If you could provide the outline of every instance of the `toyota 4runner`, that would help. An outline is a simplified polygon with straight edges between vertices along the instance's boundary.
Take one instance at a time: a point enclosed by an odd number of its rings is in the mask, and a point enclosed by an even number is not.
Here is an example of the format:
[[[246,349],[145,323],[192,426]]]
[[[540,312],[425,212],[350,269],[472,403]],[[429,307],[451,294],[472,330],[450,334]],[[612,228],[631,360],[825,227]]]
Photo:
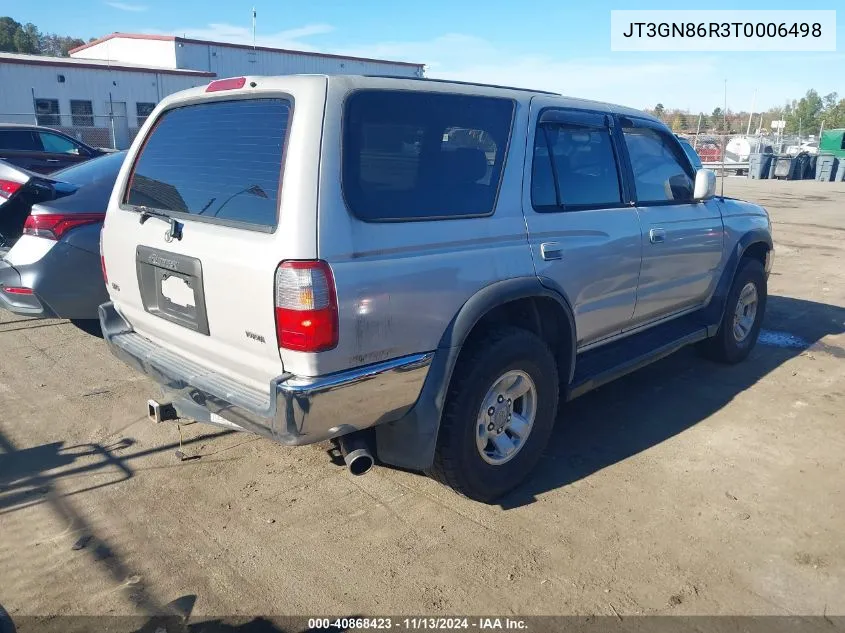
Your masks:
[[[516,486],[535,467],[549,438],[560,404],[688,345],[696,344],[708,357],[731,364],[743,360],[755,344],[765,308],[772,255],[771,225],[763,207],[715,195],[715,174],[694,169],[675,135],[656,119],[633,109],[535,91],[443,81],[357,76],[285,76],[224,79],[167,97],[153,112],[130,149],[113,191],[102,235],[103,265],[111,300],[100,308],[103,333],[113,353],[159,382],[166,397],[148,405],[156,420],[182,417],[253,432],[292,446],[337,439],[351,471],[363,474],[374,461],[426,472],[471,498],[489,502]]]

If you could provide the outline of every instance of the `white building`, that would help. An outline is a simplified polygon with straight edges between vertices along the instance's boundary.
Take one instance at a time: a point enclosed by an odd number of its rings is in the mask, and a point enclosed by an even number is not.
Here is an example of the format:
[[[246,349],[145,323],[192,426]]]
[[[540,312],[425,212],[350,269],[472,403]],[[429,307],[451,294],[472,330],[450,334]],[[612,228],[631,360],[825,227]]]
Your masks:
[[[126,148],[147,115],[164,96],[187,88],[207,83],[216,77],[305,73],[390,75],[422,78],[425,67],[421,64],[216,42],[169,36],[115,33],[71,50],[69,58],[0,53],[0,123],[37,123],[61,129],[92,145]]]

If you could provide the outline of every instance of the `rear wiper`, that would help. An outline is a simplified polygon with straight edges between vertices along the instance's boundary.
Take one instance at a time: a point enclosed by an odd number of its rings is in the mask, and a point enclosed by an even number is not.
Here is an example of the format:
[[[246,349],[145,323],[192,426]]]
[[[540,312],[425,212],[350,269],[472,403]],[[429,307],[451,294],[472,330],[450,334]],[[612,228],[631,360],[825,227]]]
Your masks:
[[[142,225],[151,217],[156,217],[169,223],[170,227],[166,235],[166,238],[169,243],[172,239],[182,240],[182,224],[165,212],[157,209],[153,209],[145,206],[137,206],[136,208],[140,214],[139,221]]]
[[[140,214],[139,220],[140,224],[144,224],[149,217],[157,217],[169,222],[172,220],[171,216],[163,211],[157,209],[153,209],[145,206],[137,206],[136,208]]]

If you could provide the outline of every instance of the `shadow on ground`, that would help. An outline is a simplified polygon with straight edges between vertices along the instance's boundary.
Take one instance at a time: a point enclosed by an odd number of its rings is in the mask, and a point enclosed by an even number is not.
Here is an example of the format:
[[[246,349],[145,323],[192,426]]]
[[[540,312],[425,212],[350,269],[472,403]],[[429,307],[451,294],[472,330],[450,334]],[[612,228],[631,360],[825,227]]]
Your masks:
[[[769,296],[763,328],[770,344],[759,343],[747,360],[735,366],[726,366],[704,360],[692,349],[687,349],[585,395],[564,406],[543,459],[531,479],[499,502],[505,510],[534,502],[537,495],[565,486],[660,443],[705,419],[788,360],[807,352],[833,355],[845,359],[845,349],[822,342],[824,336],[845,333],[845,308],[782,296]]]
[[[139,576],[123,560],[119,553],[74,507],[71,496],[123,482],[133,477],[132,460],[181,447],[177,442],[142,451],[119,455],[115,453],[135,445],[134,439],[125,438],[111,445],[91,444],[65,447],[62,441],[19,450],[8,437],[0,431],[0,515],[39,505],[46,505],[68,531],[78,538],[69,547],[86,554],[93,564],[111,577],[140,612],[151,616],[188,617],[196,598],[189,596],[165,605],[158,604]],[[18,623],[18,631],[68,631],[108,630],[100,625],[94,626],[91,618],[78,620],[82,628],[73,629],[73,618],[23,618],[25,625]],[[61,480],[78,481],[92,475],[106,475],[106,481],[63,493],[57,485]],[[186,441],[185,446],[231,433],[232,430],[198,436]],[[0,633],[16,630],[6,615],[0,618]],[[263,628],[232,628],[223,631],[274,630]],[[60,628],[51,629],[51,621]]]

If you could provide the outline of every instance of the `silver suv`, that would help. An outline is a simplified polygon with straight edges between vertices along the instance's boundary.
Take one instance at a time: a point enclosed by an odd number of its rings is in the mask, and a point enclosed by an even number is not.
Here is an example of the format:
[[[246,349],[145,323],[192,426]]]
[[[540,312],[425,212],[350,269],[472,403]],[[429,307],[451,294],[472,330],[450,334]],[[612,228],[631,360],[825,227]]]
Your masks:
[[[427,472],[470,498],[491,501],[514,487],[534,468],[549,438],[560,404],[687,345],[697,344],[706,355],[731,364],[744,359],[755,344],[765,307],[772,254],[771,226],[764,208],[714,195],[715,175],[692,167],[677,138],[660,122],[641,111],[535,91],[441,81],[357,76],[288,76],[228,78],[166,98],[149,118],[129,151],[111,198],[101,243],[111,302],[101,306],[102,328],[113,353],[161,383],[165,397],[148,405],[157,421],[182,417],[253,432],[292,446],[337,439],[353,473],[365,473],[374,461]]]

